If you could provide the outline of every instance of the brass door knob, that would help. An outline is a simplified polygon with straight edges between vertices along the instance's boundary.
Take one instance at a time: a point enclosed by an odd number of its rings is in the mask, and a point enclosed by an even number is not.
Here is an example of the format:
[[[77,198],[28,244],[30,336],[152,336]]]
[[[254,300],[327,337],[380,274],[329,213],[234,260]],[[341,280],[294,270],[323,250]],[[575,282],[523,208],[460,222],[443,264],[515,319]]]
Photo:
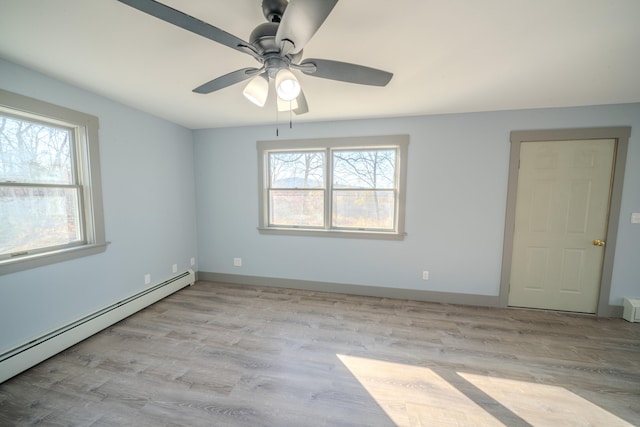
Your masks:
[[[593,245],[595,246],[599,246],[603,247],[605,246],[605,242],[601,240],[593,240]]]

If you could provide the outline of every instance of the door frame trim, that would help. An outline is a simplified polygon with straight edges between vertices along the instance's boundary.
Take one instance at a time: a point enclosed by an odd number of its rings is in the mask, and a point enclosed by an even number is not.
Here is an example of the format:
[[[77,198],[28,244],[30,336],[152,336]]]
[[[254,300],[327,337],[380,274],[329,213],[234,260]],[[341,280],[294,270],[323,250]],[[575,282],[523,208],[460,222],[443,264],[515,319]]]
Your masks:
[[[609,304],[616,245],[625,168],[631,127],[602,127],[594,128],[553,129],[547,130],[524,130],[512,131],[510,138],[511,145],[510,154],[506,212],[499,303],[503,307],[507,307],[509,293],[515,220],[515,214],[521,143],[526,142],[601,139],[615,139],[615,148],[612,184],[608,216],[607,235],[607,245],[605,246],[599,297],[596,312],[596,316],[611,317],[621,317],[622,313],[620,307]]]

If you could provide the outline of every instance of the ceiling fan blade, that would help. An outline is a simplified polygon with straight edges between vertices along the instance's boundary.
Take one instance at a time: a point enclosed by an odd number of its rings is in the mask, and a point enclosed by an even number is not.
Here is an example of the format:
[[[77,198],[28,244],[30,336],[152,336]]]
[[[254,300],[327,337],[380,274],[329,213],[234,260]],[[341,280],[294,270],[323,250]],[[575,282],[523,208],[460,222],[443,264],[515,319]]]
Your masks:
[[[278,111],[282,112],[285,111],[293,111],[297,115],[305,114],[309,111],[307,102],[303,92],[301,91],[297,98],[290,101],[283,100],[279,97],[276,98]]]
[[[252,50],[251,45],[243,40],[218,28],[200,20],[163,4],[153,0],[117,0],[141,11],[191,32],[202,36],[214,41],[245,53],[250,53],[246,49]]]
[[[219,77],[208,82],[194,89],[193,92],[203,94],[207,94],[219,90],[248,79],[263,71],[262,67],[261,69],[251,67],[249,68],[244,68]]]
[[[306,59],[300,63],[300,69],[303,73],[311,76],[346,82],[374,86],[386,86],[394,75],[385,71],[355,64],[323,59]],[[306,64],[311,64],[315,65],[315,71],[312,71],[314,67],[310,67]]]
[[[283,54],[294,53],[300,52],[326,19],[336,4],[338,0],[290,0],[283,15],[277,31],[275,40],[277,44],[281,46]]]
[[[306,114],[309,110],[305,95],[304,94],[302,90],[301,89],[300,93],[296,99],[297,104],[297,108],[293,109],[293,112],[297,115]]]

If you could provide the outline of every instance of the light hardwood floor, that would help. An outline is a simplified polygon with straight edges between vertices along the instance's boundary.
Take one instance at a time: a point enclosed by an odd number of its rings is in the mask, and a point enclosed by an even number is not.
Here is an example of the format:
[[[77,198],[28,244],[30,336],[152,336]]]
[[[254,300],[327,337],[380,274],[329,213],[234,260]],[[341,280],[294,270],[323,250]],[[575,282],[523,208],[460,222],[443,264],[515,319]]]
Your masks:
[[[0,385],[0,425],[181,426],[619,426],[640,425],[640,325],[621,320],[550,312],[472,307],[260,287],[198,282]]]

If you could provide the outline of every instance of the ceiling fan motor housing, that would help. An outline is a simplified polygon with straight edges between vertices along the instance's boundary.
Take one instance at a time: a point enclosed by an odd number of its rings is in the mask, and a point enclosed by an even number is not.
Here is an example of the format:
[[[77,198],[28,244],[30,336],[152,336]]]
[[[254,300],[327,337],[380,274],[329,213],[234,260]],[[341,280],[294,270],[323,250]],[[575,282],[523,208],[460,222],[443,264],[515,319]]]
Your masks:
[[[279,25],[277,22],[268,22],[258,25],[252,32],[249,39],[251,44],[262,58],[262,61],[269,76],[273,78],[279,69],[290,67],[291,63],[297,63],[302,57],[302,51],[295,54],[282,55],[280,45],[275,40],[276,35]]]
[[[251,33],[249,41],[257,50],[259,54],[263,55],[269,53],[276,53],[280,51],[280,46],[275,41],[275,37],[280,23],[270,22],[258,25]]]

